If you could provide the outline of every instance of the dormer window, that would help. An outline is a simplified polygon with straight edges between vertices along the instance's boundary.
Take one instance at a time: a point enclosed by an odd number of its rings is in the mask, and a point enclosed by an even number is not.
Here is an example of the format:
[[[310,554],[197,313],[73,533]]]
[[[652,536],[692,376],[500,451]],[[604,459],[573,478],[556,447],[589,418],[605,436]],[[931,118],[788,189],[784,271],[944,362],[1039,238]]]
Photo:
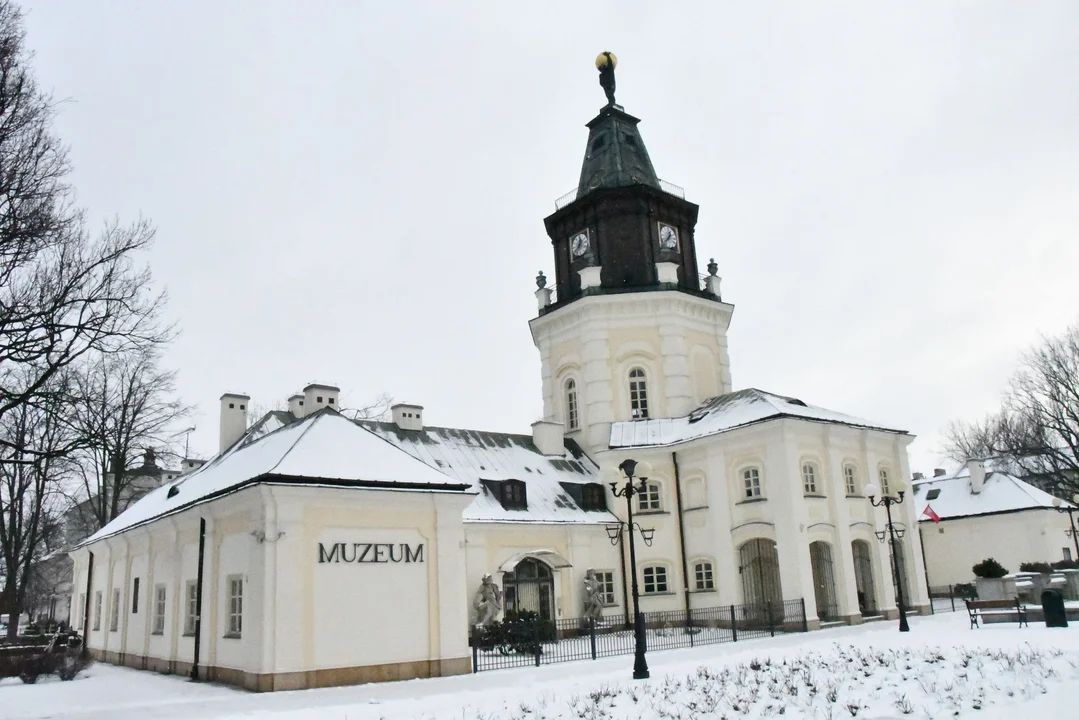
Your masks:
[[[603,486],[597,483],[590,483],[583,486],[582,494],[582,509],[589,511],[603,511],[607,510],[605,492]]]
[[[501,503],[506,510],[527,510],[527,500],[525,483],[519,480],[505,480],[500,483],[500,496]]]

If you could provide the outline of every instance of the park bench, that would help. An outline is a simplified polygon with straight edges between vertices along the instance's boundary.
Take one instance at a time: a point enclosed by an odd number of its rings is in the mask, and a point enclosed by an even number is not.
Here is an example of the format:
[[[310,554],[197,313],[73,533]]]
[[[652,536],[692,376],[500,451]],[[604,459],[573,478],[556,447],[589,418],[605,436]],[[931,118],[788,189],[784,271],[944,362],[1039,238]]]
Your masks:
[[[984,601],[974,600],[965,600],[972,628],[979,627],[979,618],[986,615],[1008,615],[1015,614],[1021,627],[1025,624],[1029,627],[1025,608],[1021,604],[1018,598],[1011,600],[988,600]]]

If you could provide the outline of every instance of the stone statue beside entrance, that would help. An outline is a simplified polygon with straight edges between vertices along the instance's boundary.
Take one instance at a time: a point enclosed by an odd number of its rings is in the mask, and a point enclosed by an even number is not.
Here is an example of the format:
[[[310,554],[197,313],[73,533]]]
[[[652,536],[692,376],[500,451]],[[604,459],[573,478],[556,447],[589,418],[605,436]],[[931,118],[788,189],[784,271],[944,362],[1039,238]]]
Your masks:
[[[588,619],[597,620],[601,618],[604,605],[604,590],[602,582],[597,578],[594,569],[587,569],[584,581],[584,617]]]
[[[473,607],[476,612],[476,626],[487,627],[497,621],[498,615],[502,612],[503,602],[502,591],[490,574],[485,574],[473,601]]]

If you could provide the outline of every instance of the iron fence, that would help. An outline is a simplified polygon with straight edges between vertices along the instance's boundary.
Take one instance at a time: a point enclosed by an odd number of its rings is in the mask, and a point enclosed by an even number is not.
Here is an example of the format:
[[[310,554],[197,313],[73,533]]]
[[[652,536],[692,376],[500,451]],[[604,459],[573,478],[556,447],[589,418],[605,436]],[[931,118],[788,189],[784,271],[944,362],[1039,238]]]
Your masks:
[[[603,658],[634,653],[634,630],[621,615],[597,619],[581,618],[542,620],[532,612],[485,628],[474,627],[470,637],[474,672],[506,668]],[[669,650],[773,636],[777,634],[807,632],[804,600],[798,599],[754,605],[735,605],[685,610],[644,613],[646,650]]]
[[[931,610],[933,614],[940,612],[954,612],[965,608],[964,600],[969,599],[976,599],[976,593],[972,592],[973,588],[969,585],[949,585],[928,588]]]

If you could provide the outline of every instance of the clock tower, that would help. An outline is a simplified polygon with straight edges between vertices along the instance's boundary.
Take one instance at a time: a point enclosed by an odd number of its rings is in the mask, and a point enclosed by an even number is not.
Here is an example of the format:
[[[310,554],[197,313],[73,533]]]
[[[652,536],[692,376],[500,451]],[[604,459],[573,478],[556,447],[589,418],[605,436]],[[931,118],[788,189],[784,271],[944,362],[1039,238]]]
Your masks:
[[[589,132],[577,188],[556,201],[556,211],[544,220],[554,253],[555,283],[551,289],[542,273],[538,279],[539,316],[529,323],[541,354],[545,419],[564,422],[566,432],[591,451],[607,448],[611,422],[685,416],[702,400],[731,390],[726,333],[734,307],[721,301],[716,263],[708,263],[709,276],[700,278],[696,253],[695,230],[699,207],[685,199],[683,190],[658,178],[638,128],[639,120],[614,101],[614,55],[603,52],[596,61],[608,102],[587,125]]]

